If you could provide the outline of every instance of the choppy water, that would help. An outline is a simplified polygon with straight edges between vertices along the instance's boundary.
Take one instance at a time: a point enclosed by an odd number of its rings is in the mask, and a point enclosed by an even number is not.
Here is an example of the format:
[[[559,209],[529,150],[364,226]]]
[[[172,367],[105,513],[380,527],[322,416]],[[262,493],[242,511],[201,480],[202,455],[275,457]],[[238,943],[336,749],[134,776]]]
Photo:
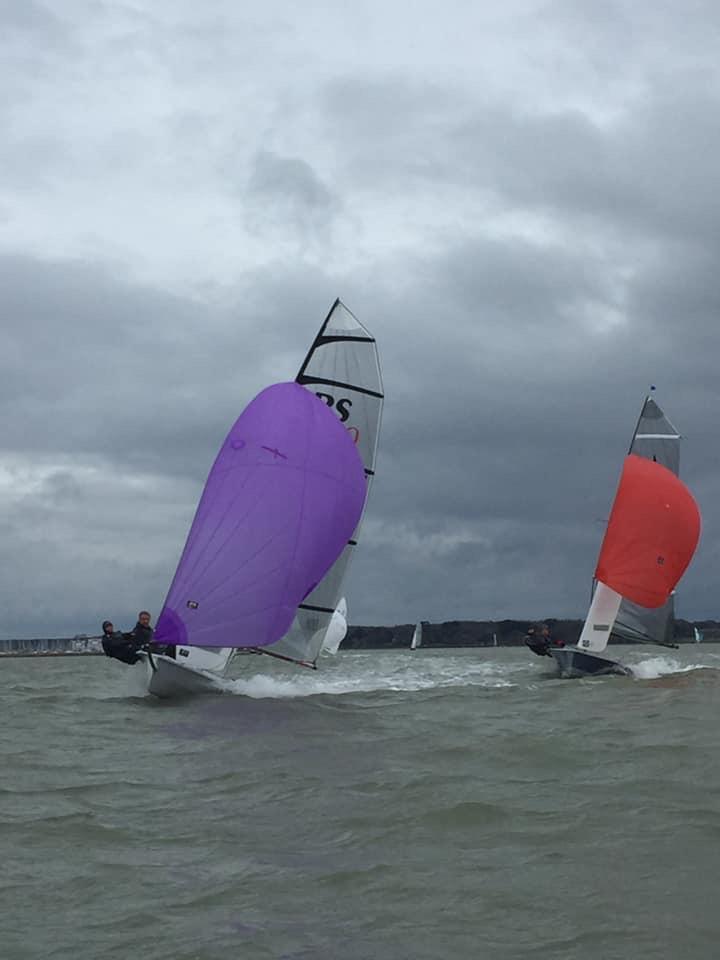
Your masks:
[[[172,703],[139,697],[133,671],[101,658],[2,661],[2,815],[0,819],[0,954],[4,960],[25,958],[183,960],[310,958],[353,960],[451,959],[707,960],[717,955],[720,924],[716,902],[720,876],[720,647],[705,644],[660,657],[635,650],[628,654],[639,679],[548,680],[544,663],[519,649],[342,653],[315,673],[289,673],[261,661],[240,664],[251,673],[225,684],[226,693]]]

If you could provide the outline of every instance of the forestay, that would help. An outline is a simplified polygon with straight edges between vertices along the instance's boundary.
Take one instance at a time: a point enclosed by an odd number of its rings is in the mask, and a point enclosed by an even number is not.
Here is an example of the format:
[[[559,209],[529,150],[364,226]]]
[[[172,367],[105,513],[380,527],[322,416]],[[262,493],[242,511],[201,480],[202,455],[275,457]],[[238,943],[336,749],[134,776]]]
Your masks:
[[[369,489],[375,470],[383,401],[383,389],[376,340],[340,300],[336,300],[313,343],[297,375],[296,382],[321,399],[336,415],[355,444],[363,463]],[[344,577],[359,536],[360,522],[339,558],[319,585],[300,605],[291,628],[285,637],[262,652],[287,658],[307,666],[314,666],[342,594]]]

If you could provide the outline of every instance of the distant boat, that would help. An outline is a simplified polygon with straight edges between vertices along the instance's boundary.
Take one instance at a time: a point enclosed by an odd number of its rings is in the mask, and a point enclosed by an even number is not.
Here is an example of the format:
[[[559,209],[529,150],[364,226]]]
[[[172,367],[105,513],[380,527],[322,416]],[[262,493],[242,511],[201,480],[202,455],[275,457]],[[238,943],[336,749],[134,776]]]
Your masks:
[[[411,641],[410,648],[412,650],[418,649],[422,643],[422,635],[423,631],[422,622],[418,622],[415,627]]]
[[[703,639],[703,632],[696,627],[694,627],[694,637],[695,643],[700,643]]]
[[[693,497],[678,477],[680,436],[652,397],[646,397],[625,463],[601,549],[595,576],[595,590],[587,617],[577,645],[562,647],[550,645],[547,652],[556,660],[563,677],[631,673],[623,664],[599,655],[606,648],[611,635],[623,640],[672,646],[673,590],[693,556],[700,534],[700,515]]]
[[[326,653],[332,655],[336,655],[341,644],[347,633],[347,605],[344,596],[340,601],[332,616],[324,637],[321,649],[321,653]]]
[[[167,653],[141,653],[149,668],[149,691],[159,696],[214,689],[236,653],[262,654],[314,669],[341,598],[342,583],[353,550],[374,471],[383,399],[382,383],[375,340],[344,305],[336,299],[301,367],[295,382],[268,387],[249,406],[230,431],[210,473],[155,632],[154,647],[165,646]]]

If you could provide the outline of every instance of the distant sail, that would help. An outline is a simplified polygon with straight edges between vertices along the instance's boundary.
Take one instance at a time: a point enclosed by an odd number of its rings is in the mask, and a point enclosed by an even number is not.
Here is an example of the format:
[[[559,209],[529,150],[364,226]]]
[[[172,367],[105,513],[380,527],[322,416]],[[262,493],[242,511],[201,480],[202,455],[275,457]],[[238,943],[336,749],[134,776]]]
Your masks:
[[[347,606],[345,598],[342,598],[339,603],[331,618],[324,637],[322,645],[321,652],[333,655],[337,654],[339,647],[346,635],[348,626],[347,621]]]
[[[418,622],[415,627],[413,635],[411,640],[410,649],[414,650],[420,647],[422,643],[422,635],[423,631],[422,622]]]
[[[646,396],[631,442],[629,452],[661,464],[679,476],[681,436],[657,403],[651,396]],[[622,600],[613,629],[613,636],[626,641],[657,641],[664,643],[672,641],[674,617],[674,599],[671,595],[661,609],[648,610],[626,598]]]
[[[606,647],[622,597],[643,608],[660,608],[666,603],[693,556],[700,534],[700,514],[691,493],[672,472],[659,464],[630,453],[626,458],[595,573],[598,584],[578,646],[598,652]]]
[[[334,563],[360,520],[366,492],[363,466],[353,441],[328,409],[295,383],[280,383],[265,389],[252,401],[231,429],[209,474],[189,535],[155,632],[156,643],[211,647],[262,647],[274,643],[288,631],[297,609]]]
[[[336,415],[354,442],[364,464],[368,492],[374,475],[384,395],[377,348],[375,339],[340,300],[336,300],[313,343],[295,381],[323,401]],[[265,652],[285,657],[307,666],[314,665],[343,591],[343,583],[353,550],[358,541],[360,522],[338,560],[316,588],[300,605],[294,622],[287,635]]]

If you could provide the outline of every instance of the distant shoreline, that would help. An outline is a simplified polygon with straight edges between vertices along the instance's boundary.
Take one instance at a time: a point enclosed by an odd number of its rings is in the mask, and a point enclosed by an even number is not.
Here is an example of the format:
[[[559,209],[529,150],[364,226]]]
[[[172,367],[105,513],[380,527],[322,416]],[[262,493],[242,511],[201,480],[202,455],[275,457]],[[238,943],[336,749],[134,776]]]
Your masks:
[[[84,651],[68,651],[0,651],[0,659],[5,658],[29,658],[33,659],[42,658],[75,657],[100,656],[104,656],[103,651],[96,651],[92,650]]]
[[[547,618],[542,621],[527,620],[423,622],[423,648],[443,649],[468,648],[522,647],[529,627],[540,622],[548,623],[553,639],[569,644],[577,643],[584,620]],[[103,656],[98,636],[88,637],[80,635],[71,638],[37,638],[0,640],[0,657],[20,657],[24,658],[74,656]],[[394,650],[409,648],[415,623],[390,626],[350,626],[342,645],[342,650]],[[714,620],[690,621],[677,619],[674,624],[673,643],[697,646],[694,637],[694,628],[701,630],[704,644],[720,642],[720,622]],[[641,645],[611,638],[610,645]],[[91,649],[76,649],[84,644],[93,645]]]
[[[0,660],[13,658],[30,659],[40,659],[77,658],[105,656],[102,651],[77,652],[73,651],[60,651],[58,652],[0,652]],[[519,648],[521,644],[498,644],[496,648],[494,644],[454,645],[443,645],[423,644],[420,650],[480,649]],[[376,646],[350,647],[342,644],[339,651],[371,650],[383,652],[390,652],[402,650],[410,650],[409,645],[389,647],[385,646]],[[714,645],[720,642],[720,639],[711,639],[696,643],[692,641],[678,641],[678,645],[682,647],[690,647]],[[623,646],[648,646],[658,649],[652,644],[646,644],[630,643],[622,644],[618,643],[612,645]]]

